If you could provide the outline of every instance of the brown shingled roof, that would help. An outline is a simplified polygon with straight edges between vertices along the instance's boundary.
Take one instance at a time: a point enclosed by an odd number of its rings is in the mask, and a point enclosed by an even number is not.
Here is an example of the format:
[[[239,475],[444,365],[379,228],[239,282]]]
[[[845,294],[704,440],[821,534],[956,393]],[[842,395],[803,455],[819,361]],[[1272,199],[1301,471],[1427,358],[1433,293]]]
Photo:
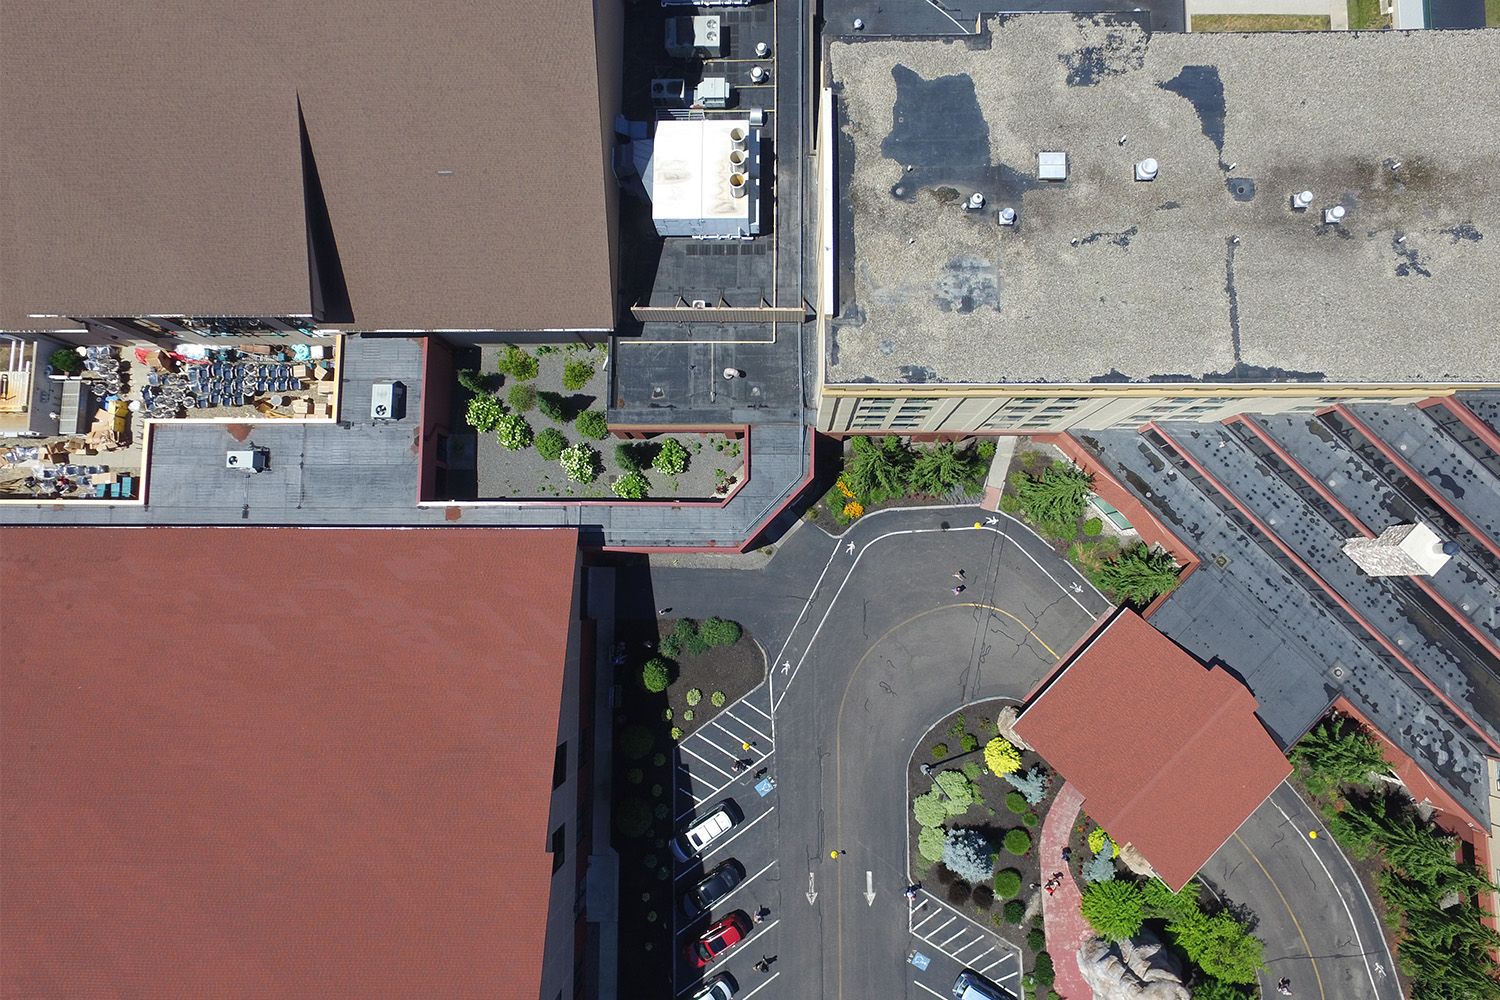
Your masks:
[[[0,995],[19,997],[495,997],[537,1000],[551,875],[547,822],[564,663],[576,591],[576,533],[571,530],[397,530],[0,528],[0,576],[9,609],[0,682],[4,914],[0,929]]]
[[[1207,669],[1134,613],[1126,609],[1088,643],[1020,717],[1015,731],[1085,795],[1085,810],[1120,843],[1133,843],[1174,891],[1181,888],[1288,774],[1291,766],[1254,714],[1258,702],[1241,683],[1221,668]]]
[[[27,314],[255,316],[312,313],[297,112],[303,110],[358,329],[608,329],[613,326],[612,105],[598,75],[620,44],[608,5],[601,5],[602,45],[591,0],[521,3],[259,0],[253,5],[225,0],[82,0],[66,3],[7,3],[0,12],[0,329],[25,329]]]

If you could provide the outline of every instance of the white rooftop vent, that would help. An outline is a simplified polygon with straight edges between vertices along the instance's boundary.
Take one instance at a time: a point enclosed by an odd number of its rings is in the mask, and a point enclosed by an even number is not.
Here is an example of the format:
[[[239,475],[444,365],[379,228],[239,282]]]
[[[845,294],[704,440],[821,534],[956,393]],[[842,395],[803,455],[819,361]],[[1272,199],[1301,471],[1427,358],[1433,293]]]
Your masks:
[[[228,451],[226,457],[226,468],[253,473],[257,473],[266,469],[266,456],[264,452],[257,450],[246,450]]]
[[[1002,226],[1011,226],[1015,225],[1016,219],[1016,212],[1014,208],[1008,206],[1001,209],[997,214],[997,223]]]
[[[1157,159],[1148,157],[1136,163],[1134,169],[1134,180],[1139,181],[1152,181],[1157,177],[1159,166]]]
[[[751,68],[750,75],[752,82],[758,83],[762,82],[766,79],[767,73],[763,67],[756,65]]]
[[[1339,224],[1345,216],[1346,212],[1345,208],[1341,205],[1335,205],[1323,211],[1323,221],[1327,224]]]
[[[970,196],[965,206],[966,210],[979,210],[983,208],[985,203],[984,196],[980,193],[976,192]]]
[[[1038,153],[1038,178],[1044,180],[1062,181],[1067,179],[1068,170],[1066,152],[1044,151]]]
[[[1291,203],[1293,210],[1300,211],[1304,211],[1308,209],[1314,199],[1314,193],[1310,190],[1305,190],[1293,195]]]
[[[1433,530],[1423,523],[1390,526],[1376,538],[1353,538],[1344,543],[1343,550],[1368,576],[1431,576],[1444,566],[1460,549],[1456,543],[1443,541]]]
[[[757,58],[767,58],[770,53],[770,45],[764,41],[756,42],[755,51]]]

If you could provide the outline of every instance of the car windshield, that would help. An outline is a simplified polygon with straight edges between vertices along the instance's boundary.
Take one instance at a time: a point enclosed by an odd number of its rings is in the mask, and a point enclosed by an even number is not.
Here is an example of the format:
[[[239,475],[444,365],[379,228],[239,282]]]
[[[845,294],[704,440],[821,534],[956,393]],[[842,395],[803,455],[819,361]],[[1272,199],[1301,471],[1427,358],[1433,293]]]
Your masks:
[[[713,957],[713,952],[709,949],[705,943],[700,941],[695,944],[695,952],[699,958],[705,961],[710,961]]]

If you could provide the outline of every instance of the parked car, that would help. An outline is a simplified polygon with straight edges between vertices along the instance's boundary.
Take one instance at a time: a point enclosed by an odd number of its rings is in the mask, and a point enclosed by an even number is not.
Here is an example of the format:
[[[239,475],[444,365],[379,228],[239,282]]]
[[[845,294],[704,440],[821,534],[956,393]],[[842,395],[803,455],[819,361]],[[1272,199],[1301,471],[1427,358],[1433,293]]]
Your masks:
[[[953,985],[952,993],[956,1000],[1016,1000],[1009,992],[976,972],[966,969],[960,973]]]
[[[727,917],[714,924],[698,939],[689,943],[686,949],[687,958],[701,968],[709,964],[742,940],[749,933],[751,925],[750,917],[742,911],[735,911]]]
[[[706,982],[704,989],[694,995],[692,1000],[730,1000],[737,993],[737,984],[728,973],[723,973]]]
[[[710,910],[712,906],[722,900],[745,879],[746,872],[741,863],[734,859],[730,859],[717,867],[704,878],[685,892],[682,899],[683,910],[690,919]]]
[[[672,851],[679,861],[688,861],[712,842],[743,821],[743,813],[734,801],[726,799],[710,813],[696,820],[671,842]]]

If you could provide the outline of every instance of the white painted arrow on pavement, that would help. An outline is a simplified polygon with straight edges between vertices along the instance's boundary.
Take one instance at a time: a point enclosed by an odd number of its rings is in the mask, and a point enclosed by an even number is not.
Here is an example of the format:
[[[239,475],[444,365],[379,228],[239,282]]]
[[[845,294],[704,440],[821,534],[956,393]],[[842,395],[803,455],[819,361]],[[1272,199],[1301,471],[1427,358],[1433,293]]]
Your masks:
[[[873,888],[872,879],[872,871],[866,870],[866,887],[864,895],[868,905],[872,906],[876,894]]]
[[[809,887],[806,895],[810,905],[815,904],[816,899],[818,894],[815,890],[814,886],[815,882],[815,876],[813,872],[809,872]]]

